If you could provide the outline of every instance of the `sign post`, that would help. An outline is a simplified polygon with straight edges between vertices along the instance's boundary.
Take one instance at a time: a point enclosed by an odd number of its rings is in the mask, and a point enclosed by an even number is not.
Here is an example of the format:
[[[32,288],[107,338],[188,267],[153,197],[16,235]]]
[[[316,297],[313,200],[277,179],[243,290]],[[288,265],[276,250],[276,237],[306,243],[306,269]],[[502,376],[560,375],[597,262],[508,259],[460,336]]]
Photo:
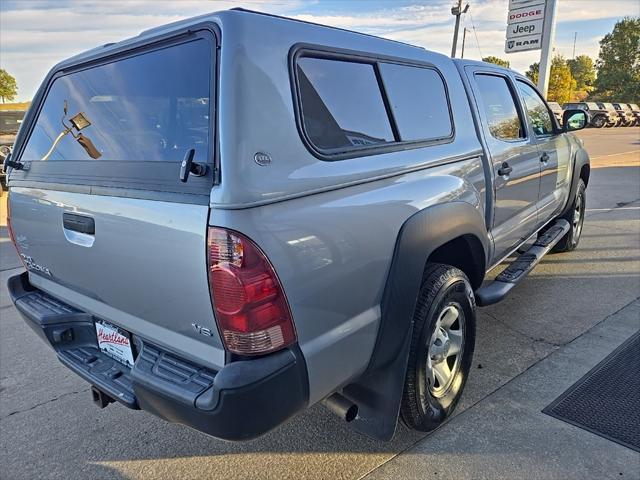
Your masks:
[[[541,57],[539,65],[538,88],[546,99],[547,96],[552,58],[552,47],[554,38],[557,4],[556,0],[547,0],[546,5],[546,10],[545,14],[546,20],[546,27],[543,32],[542,39],[542,48]]]

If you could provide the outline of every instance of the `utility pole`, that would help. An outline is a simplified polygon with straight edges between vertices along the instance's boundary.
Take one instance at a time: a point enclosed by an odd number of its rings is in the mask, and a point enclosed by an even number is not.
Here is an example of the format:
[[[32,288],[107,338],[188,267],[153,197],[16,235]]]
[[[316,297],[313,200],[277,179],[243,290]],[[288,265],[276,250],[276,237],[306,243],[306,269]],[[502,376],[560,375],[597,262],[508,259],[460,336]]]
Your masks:
[[[547,98],[550,71],[552,60],[552,47],[554,38],[557,6],[557,0],[546,0],[545,22],[545,26],[542,38],[542,47],[539,68],[538,88],[544,97]]]
[[[572,59],[575,60],[575,51],[576,47],[577,33],[579,32],[574,32],[574,37],[573,48]]]
[[[461,52],[461,58],[464,58],[464,54],[466,38],[466,32],[470,29],[468,29],[465,27],[464,26],[463,32],[463,36]]]
[[[456,5],[451,8],[452,15],[456,16],[455,26],[454,33],[452,49],[451,58],[455,58],[456,54],[457,46],[458,35],[460,22],[460,18],[462,14],[467,12],[469,8],[468,3],[463,10],[462,5],[462,0],[457,0]]]

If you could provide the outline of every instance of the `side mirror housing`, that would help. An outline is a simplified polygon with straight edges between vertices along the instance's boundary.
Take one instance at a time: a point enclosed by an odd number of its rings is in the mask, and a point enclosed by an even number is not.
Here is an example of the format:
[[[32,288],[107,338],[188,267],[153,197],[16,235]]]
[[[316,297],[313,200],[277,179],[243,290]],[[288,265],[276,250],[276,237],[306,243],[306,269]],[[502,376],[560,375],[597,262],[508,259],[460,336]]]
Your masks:
[[[565,132],[580,130],[586,127],[589,123],[589,115],[587,111],[576,109],[571,109],[563,111],[562,131]]]

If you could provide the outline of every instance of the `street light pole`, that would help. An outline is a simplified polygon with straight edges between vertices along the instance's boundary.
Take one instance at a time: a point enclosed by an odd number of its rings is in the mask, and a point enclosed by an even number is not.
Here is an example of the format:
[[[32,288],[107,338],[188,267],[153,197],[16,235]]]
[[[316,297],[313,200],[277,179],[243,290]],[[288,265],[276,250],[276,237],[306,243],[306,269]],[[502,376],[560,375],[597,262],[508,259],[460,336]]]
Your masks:
[[[451,8],[452,15],[456,16],[453,41],[452,48],[451,58],[455,58],[456,54],[457,46],[458,35],[460,22],[460,18],[462,14],[467,12],[469,8],[468,3],[462,10],[462,0],[457,0],[457,4]]]

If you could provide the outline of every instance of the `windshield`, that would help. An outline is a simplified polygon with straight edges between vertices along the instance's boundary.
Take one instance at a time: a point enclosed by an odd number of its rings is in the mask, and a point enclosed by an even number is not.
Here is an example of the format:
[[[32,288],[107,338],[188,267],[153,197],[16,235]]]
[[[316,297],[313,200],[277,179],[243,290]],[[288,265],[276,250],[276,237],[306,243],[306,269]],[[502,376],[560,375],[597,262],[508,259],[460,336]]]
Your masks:
[[[195,161],[206,162],[209,157],[211,66],[211,46],[206,40],[196,40],[162,49],[140,54],[59,77],[52,84],[22,155],[22,161],[46,160],[57,161],[63,160],[152,161],[180,162],[188,149],[195,149]]]

